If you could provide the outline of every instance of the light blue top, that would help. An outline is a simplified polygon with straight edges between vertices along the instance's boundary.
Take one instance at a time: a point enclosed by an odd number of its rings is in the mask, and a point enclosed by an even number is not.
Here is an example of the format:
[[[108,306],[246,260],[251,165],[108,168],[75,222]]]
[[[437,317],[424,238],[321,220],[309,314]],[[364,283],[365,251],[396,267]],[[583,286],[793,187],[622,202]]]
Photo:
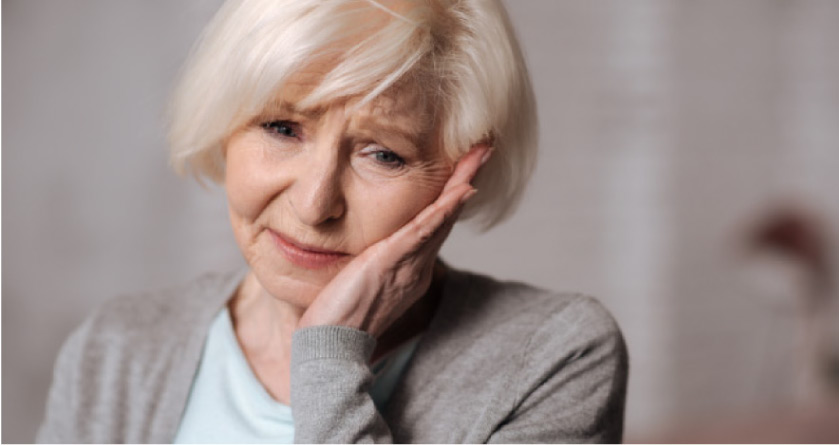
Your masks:
[[[214,319],[207,337],[202,356],[174,443],[293,443],[294,427],[291,407],[278,402],[272,398],[253,373],[236,338],[229,313],[226,306]],[[418,343],[418,336],[378,361],[370,368],[375,377],[370,393],[376,406],[381,410],[389,398]]]

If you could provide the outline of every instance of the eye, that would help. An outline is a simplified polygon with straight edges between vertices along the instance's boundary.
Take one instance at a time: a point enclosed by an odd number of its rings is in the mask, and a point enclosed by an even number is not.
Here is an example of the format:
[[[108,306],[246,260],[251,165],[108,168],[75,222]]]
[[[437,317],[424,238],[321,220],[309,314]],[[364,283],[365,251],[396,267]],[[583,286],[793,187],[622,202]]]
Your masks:
[[[400,156],[394,152],[378,145],[371,145],[362,152],[371,157],[377,163],[389,169],[399,169],[405,165],[405,160]]]
[[[401,166],[404,162],[404,160],[394,152],[386,150],[382,150],[374,152],[374,158],[379,162],[385,164],[393,165],[397,165]]]
[[[299,125],[293,122],[279,120],[281,121],[274,121],[268,122],[261,124],[264,129],[270,133],[279,135],[284,137],[293,138],[298,138],[298,133],[297,128]]]

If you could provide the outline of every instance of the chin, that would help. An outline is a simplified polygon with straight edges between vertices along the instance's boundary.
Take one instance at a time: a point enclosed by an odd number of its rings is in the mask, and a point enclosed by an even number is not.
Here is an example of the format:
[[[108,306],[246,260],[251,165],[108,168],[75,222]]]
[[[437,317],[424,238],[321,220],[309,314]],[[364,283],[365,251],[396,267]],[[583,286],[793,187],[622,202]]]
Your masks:
[[[310,273],[313,271],[306,271],[302,273],[293,273],[302,271],[288,270],[294,266],[279,268],[284,270],[279,270],[275,267],[260,267],[260,265],[251,265],[251,269],[264,291],[274,298],[300,308],[306,308],[311,304],[321,291],[331,280],[337,272],[317,271],[319,273]]]

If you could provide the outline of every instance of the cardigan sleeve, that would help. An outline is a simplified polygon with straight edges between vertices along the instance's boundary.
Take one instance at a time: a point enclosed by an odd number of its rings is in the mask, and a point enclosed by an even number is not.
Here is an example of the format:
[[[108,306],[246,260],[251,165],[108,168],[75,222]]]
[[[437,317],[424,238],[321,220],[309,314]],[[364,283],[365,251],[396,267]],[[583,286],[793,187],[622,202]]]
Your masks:
[[[376,408],[369,392],[373,379],[368,363],[376,344],[376,339],[363,331],[341,326],[314,326],[295,331],[292,342],[291,379],[291,402],[295,431],[295,443],[357,443],[361,442],[392,443],[392,437],[388,426]]]
[[[83,354],[84,344],[89,331],[89,323],[85,323],[71,334],[62,347],[59,354],[54,367],[53,380],[47,400],[45,417],[38,431],[36,439],[37,443],[76,443],[84,441],[78,430],[78,424],[75,420],[75,414],[78,410],[78,398],[75,393],[83,364],[81,358]]]
[[[585,297],[577,301],[574,310],[562,312],[536,331],[526,344],[524,358],[520,364],[517,395],[511,414],[499,424],[489,439],[490,443],[620,443],[622,436],[625,397],[628,372],[628,355],[623,338],[617,325],[605,309],[592,299]],[[557,325],[570,323],[575,328],[565,331],[555,329]]]

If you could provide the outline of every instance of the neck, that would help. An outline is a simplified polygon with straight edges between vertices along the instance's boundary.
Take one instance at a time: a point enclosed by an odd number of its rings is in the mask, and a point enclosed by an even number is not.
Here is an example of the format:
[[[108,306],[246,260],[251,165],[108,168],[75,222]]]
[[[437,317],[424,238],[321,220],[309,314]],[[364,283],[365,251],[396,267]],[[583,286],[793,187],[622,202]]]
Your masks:
[[[228,306],[237,339],[249,364],[257,377],[270,394],[278,401],[288,404],[288,385],[292,335],[306,308],[297,306],[272,296],[265,291],[251,271],[245,278]],[[447,274],[446,267],[442,262],[436,261],[431,285],[425,295],[415,303],[382,334],[377,339],[377,346],[373,354],[372,361],[376,360],[425,330],[431,321],[441,299],[444,281]]]
[[[245,278],[228,306],[236,334],[240,344],[248,356],[252,355],[267,356],[274,355],[279,351],[290,349],[291,335],[305,308],[300,308],[284,301],[270,296],[262,287],[251,270]]]
[[[243,281],[233,298],[228,305],[235,331],[241,345],[248,355],[265,356],[276,355],[279,351],[290,352],[291,337],[306,308],[295,306],[283,300],[273,297],[265,291],[251,270]],[[447,267],[440,261],[436,261],[431,284],[426,294],[415,303],[384,332],[377,340],[377,347],[373,358],[383,355],[426,329],[434,314],[442,296],[443,285],[447,274]]]
[[[251,270],[245,278],[234,296],[228,304],[229,311],[237,340],[250,367],[256,377],[272,398],[283,404],[290,405],[290,374],[291,340],[294,329],[304,310],[284,301],[274,298],[266,293]]]

